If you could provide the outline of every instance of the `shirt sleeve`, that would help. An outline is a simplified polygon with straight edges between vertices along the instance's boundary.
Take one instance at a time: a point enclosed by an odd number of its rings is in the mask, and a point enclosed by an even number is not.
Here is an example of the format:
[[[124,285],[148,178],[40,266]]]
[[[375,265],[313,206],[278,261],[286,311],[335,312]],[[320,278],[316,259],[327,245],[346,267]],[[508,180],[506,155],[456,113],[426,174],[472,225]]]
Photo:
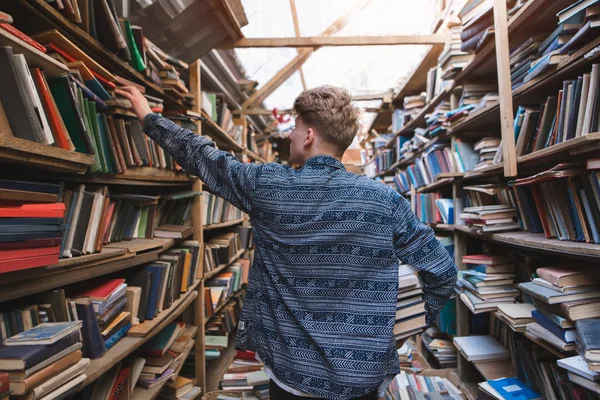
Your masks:
[[[394,245],[396,256],[404,263],[412,266],[419,270],[419,279],[421,283],[425,302],[426,316],[426,321],[429,326],[435,319],[451,295],[457,278],[457,267],[447,251],[437,239],[432,229],[419,221],[412,211],[409,202],[396,192],[394,198],[395,211],[393,216],[394,226]]]
[[[144,119],[143,124],[144,132],[172,156],[187,172],[200,178],[209,190],[228,201],[236,207],[246,213],[250,213],[258,178],[262,170],[262,165],[241,162],[230,153],[216,149],[214,143],[205,136],[198,135],[191,131],[179,126],[168,119],[156,114],[149,114]]]

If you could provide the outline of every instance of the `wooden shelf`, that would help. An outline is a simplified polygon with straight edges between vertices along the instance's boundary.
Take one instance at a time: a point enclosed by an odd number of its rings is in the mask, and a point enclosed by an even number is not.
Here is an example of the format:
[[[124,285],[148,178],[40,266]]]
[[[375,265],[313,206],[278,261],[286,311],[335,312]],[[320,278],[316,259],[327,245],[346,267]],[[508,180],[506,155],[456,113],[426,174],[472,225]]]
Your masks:
[[[211,278],[234,263],[241,258],[244,253],[247,249],[243,249],[236,253],[236,254],[230,262],[226,264],[221,264],[220,266],[213,270],[205,274],[203,278],[205,280],[207,280]]]
[[[519,231],[488,234],[479,234],[464,225],[455,225],[455,230],[463,232],[483,240],[494,242],[540,252],[571,256],[596,258],[600,257],[600,245],[589,243],[562,241],[555,239],[547,239],[544,234]]]
[[[164,99],[167,104],[180,108],[185,108],[179,98],[166,93],[161,86],[156,84],[145,78],[144,75],[137,71],[126,62],[122,60],[115,54],[109,50],[85,31],[69,20],[44,0],[17,0],[14,5],[17,9],[12,8],[5,10],[10,13],[15,12],[14,18],[21,23],[25,23],[37,30],[38,33],[41,30],[38,22],[40,18],[48,25],[58,28],[62,33],[67,35],[71,39],[84,51],[110,71],[129,79],[142,84],[153,92],[149,94],[155,94]],[[18,15],[26,15],[30,18],[26,22]],[[17,11],[25,9],[25,13]]]
[[[443,231],[450,232],[454,231],[455,227],[454,225],[444,224],[429,224],[429,226],[433,229],[437,231]]]
[[[27,64],[30,68],[36,67],[42,69],[46,76],[55,77],[69,72],[68,68],[63,64],[25,42],[9,33],[3,29],[0,29],[0,46],[11,46],[14,54],[23,54],[26,60]]]
[[[600,147],[600,133],[598,132],[570,139],[566,141],[531,153],[517,158],[518,166],[530,166],[545,163],[549,163],[556,164],[565,159],[572,156],[579,156],[586,153],[597,151]]]
[[[3,274],[0,279],[0,302],[18,298],[98,277],[158,260],[159,253],[175,245],[177,241],[170,239],[137,239],[132,241],[124,241],[104,246],[101,252],[84,256],[62,259],[55,265],[11,273]]]
[[[257,154],[247,149],[245,150],[249,158],[253,160],[254,161],[259,162],[266,165],[267,161],[261,157]]]
[[[239,296],[246,288],[247,287],[243,286],[239,290],[235,292],[230,296],[220,305],[215,309],[213,315],[208,318],[205,320],[205,324],[209,323],[212,319],[222,311],[231,301]]]
[[[131,327],[131,329],[127,332],[127,336],[140,337],[145,337],[157,329],[156,327],[160,325],[163,320],[159,317],[164,313],[171,313],[174,309],[176,313],[180,309],[182,310],[177,315],[181,313],[191,302],[197,295],[196,289],[200,283],[200,279],[196,281],[188,290],[188,291],[177,300],[167,309],[158,314],[158,316],[151,320],[147,320],[140,324]]]
[[[130,336],[129,334],[120,340],[100,358],[91,361],[90,366],[86,369],[85,373],[87,377],[83,385],[85,387],[97,379],[115,365],[124,359],[140,347],[158,333],[178,316],[191,304],[198,294],[196,290],[191,290],[182,297],[177,305],[165,310],[152,320],[154,323],[152,329],[147,332],[146,336],[140,337]],[[195,286],[200,282],[198,281]]]
[[[94,161],[94,156],[66,150],[60,148],[9,136],[0,131],[0,162],[17,164],[25,166],[29,168],[36,168],[48,171],[68,173],[84,173]]]
[[[150,167],[130,167],[127,171],[121,174],[99,174],[89,175],[65,176],[64,179],[67,180],[103,184],[133,185],[138,186],[158,186],[162,187],[166,185],[171,186],[176,186],[189,185],[196,179],[190,176],[184,171],[179,171]]]
[[[417,188],[417,193],[424,193],[434,191],[442,187],[453,184],[454,178],[443,178],[438,180],[437,180],[428,185],[421,187]]]
[[[208,116],[204,110],[202,110],[202,115],[204,118],[202,122],[203,134],[210,136],[220,149],[229,151],[233,150],[234,151],[241,152],[244,148],[239,144],[230,136]]]
[[[498,164],[495,164],[484,167],[480,169],[468,171],[464,176],[464,180],[474,179],[478,179],[495,175],[502,174],[504,166],[503,162]]]
[[[204,228],[205,231],[213,230],[222,228],[234,226],[242,223],[246,221],[248,217],[244,217],[244,218],[234,220],[226,222],[215,224],[205,225]]]
[[[229,367],[235,359],[236,352],[235,345],[236,336],[235,332],[229,333],[229,335],[227,348],[221,351],[220,357],[210,362],[207,369],[206,374],[207,389],[206,392],[218,390],[223,376],[227,371]]]

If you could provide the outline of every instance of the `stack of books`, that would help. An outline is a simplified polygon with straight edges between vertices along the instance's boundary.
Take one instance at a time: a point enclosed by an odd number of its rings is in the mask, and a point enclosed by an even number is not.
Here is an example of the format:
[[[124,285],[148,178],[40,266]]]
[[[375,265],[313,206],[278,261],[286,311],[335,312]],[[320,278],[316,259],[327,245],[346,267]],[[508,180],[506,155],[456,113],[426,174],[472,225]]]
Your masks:
[[[468,104],[451,110],[447,112],[445,121],[444,126],[448,129],[453,128],[458,125],[467,118],[470,113],[474,110],[476,106],[472,104]]]
[[[600,243],[600,236],[598,229],[600,225],[600,205],[597,201],[599,190],[597,173],[587,174],[582,165],[578,164],[560,164],[538,174],[510,182],[519,201],[519,213],[523,222],[523,228],[535,233],[543,232],[547,238],[556,238],[563,240]],[[594,166],[588,161],[589,167]]]
[[[514,90],[524,83],[524,80],[527,76],[532,68],[533,63],[537,60],[540,53],[540,47],[547,35],[543,33],[534,36],[530,38],[519,46],[519,47],[512,51],[510,55],[510,62],[512,86]]]
[[[498,99],[498,87],[496,83],[465,83],[462,87],[462,95],[458,105],[460,108],[468,105],[479,106],[483,101],[484,107],[488,103]]]
[[[422,110],[426,103],[426,97],[423,93],[422,95],[406,96],[403,101],[403,115],[410,115],[412,120],[413,119],[420,114]]]
[[[54,264],[58,262],[64,227],[65,206],[61,201],[61,190],[59,185],[31,182],[0,180],[0,198],[4,201],[0,208],[0,274]]]
[[[596,393],[600,393],[600,373],[590,368],[589,364],[585,358],[581,356],[575,356],[557,360],[558,366],[566,370],[568,375],[569,381],[584,388],[588,389]]]
[[[411,336],[421,332],[426,325],[425,320],[425,303],[422,297],[422,291],[421,286],[416,269],[409,265],[401,264],[398,271],[399,277],[399,290],[397,298],[396,315],[396,322],[394,326],[394,335],[397,341]]]
[[[490,380],[484,382],[478,383],[479,394],[484,395],[481,397],[485,398],[501,400],[505,400],[517,398],[531,400],[541,400],[545,398],[516,378],[500,378],[502,379]]]
[[[456,400],[462,399],[463,393],[451,382],[447,378],[439,376],[429,376],[421,374],[416,374],[409,372],[402,371],[391,382],[384,397],[385,400],[398,399],[405,400],[421,397],[425,399],[431,399],[440,398]]]
[[[186,378],[182,376],[179,376],[172,382],[167,383],[159,395],[158,399],[163,400],[191,400],[195,399],[199,397],[201,393],[201,388],[194,385],[194,381],[190,379]]]
[[[459,276],[457,283],[461,299],[474,314],[490,312],[496,311],[499,305],[504,304],[513,304],[520,291],[513,288],[514,274],[514,266],[506,257],[479,254],[463,256],[462,262],[467,265],[468,269],[464,271],[459,271]]]
[[[0,370],[8,373],[10,389],[13,395],[25,398],[49,398],[68,397],[78,391],[87,377],[84,373],[91,361],[83,356],[80,338],[81,320],[73,322],[44,323],[24,332],[4,340],[4,346],[0,347]]]
[[[443,136],[447,129],[446,121],[447,119],[447,113],[451,111],[451,104],[448,100],[444,100],[437,106],[431,114],[426,115],[427,130],[425,134],[429,137]]]
[[[421,335],[423,343],[428,351],[434,358],[438,365],[442,368],[454,368],[457,364],[457,353],[452,341],[447,339],[446,336],[434,328],[430,328]]]
[[[461,34],[462,30],[461,26],[452,26],[450,29],[450,37],[446,43],[443,51],[438,60],[438,64],[441,70],[442,78],[447,80],[453,78],[465,67],[471,62],[473,55],[467,53],[461,50]]]
[[[533,322],[534,320],[532,313],[535,309],[534,305],[527,303],[517,303],[513,304],[507,303],[503,303],[497,305],[497,310],[495,314],[498,319],[506,323],[513,331],[522,333],[525,332],[528,324]]]
[[[468,226],[480,232],[494,232],[520,229],[520,225],[517,221],[517,212],[513,193],[509,189],[507,185],[499,184],[487,184],[483,185],[465,186],[463,189],[465,193],[463,199],[464,207],[460,217]]]
[[[532,297],[536,310],[532,311],[533,322],[527,325],[526,335],[534,339],[543,341],[562,352],[574,351],[577,335],[573,327],[573,322],[583,319],[599,317],[600,287],[596,284],[595,275],[571,268],[559,266],[554,267],[545,267],[536,269],[534,281],[519,284],[520,290]]]
[[[578,350],[587,363],[590,370],[595,371],[600,371],[600,342],[598,339],[598,334],[600,327],[600,319],[586,319],[584,320],[580,320],[575,323],[577,334],[577,338]]]
[[[475,143],[474,150],[479,153],[479,161],[474,170],[480,169],[493,164],[496,155],[501,144],[501,139],[494,137],[487,137],[482,139]]]
[[[493,8],[489,2],[472,0],[466,3],[458,15],[462,23],[462,27],[460,36],[461,44],[460,50],[469,53],[475,53],[483,47],[489,40],[493,39],[494,31]]]
[[[243,392],[244,398],[254,396],[260,400],[269,400],[269,378],[266,373],[262,364],[256,360],[256,356],[254,352],[248,351],[238,351],[234,360],[229,366],[227,371],[224,375],[220,385],[222,390],[230,392]]]
[[[231,297],[237,293],[241,289],[243,285],[248,283],[249,263],[236,262],[228,267],[222,272],[210,279],[205,284],[205,295],[207,299],[210,295],[210,302],[205,305],[206,309],[206,317],[210,318],[218,308],[229,301]]]
[[[240,235],[236,232],[230,232],[218,235],[210,239],[205,245],[205,262],[204,267],[205,273],[212,271],[222,265],[226,265],[233,261],[238,254],[243,248],[240,239]]]
[[[203,222],[204,226],[208,226],[212,224],[217,224],[241,219],[245,216],[241,211],[222,198],[206,191],[202,193],[203,199],[203,207],[202,211],[203,215]]]

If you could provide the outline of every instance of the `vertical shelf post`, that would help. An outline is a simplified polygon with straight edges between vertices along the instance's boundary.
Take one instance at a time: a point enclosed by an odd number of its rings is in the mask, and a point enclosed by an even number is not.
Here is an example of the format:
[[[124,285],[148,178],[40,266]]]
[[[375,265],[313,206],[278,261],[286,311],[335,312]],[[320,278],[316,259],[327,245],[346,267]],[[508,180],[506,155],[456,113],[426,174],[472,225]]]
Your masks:
[[[510,69],[510,60],[507,9],[505,0],[494,0],[493,12],[494,16],[495,41],[499,97],[500,115],[500,124],[503,150],[504,166],[504,176],[511,177],[517,176],[517,164],[513,125],[514,119],[512,96],[512,87]]]
[[[198,329],[195,345],[195,368],[196,384],[202,388],[203,395],[206,389],[205,370],[205,326],[204,285],[204,250],[202,208],[203,200],[202,196],[195,196],[192,206],[192,213],[194,230],[193,233],[193,239],[199,242],[201,250],[198,266],[200,270],[197,274],[202,279],[198,289],[199,293],[194,302],[194,322]],[[193,111],[200,113],[201,109],[201,82],[200,59],[190,65],[190,92],[194,94],[195,98],[195,103]],[[202,183],[200,179],[196,179],[193,184],[193,191],[202,192]],[[202,124],[198,122],[198,134],[202,134]]]

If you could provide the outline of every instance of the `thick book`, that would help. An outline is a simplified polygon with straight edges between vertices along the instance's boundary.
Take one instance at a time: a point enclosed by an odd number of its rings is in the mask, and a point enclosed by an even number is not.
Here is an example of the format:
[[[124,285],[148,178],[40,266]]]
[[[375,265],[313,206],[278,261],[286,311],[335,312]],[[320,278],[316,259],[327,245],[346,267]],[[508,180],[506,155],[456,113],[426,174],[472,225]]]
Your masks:
[[[146,312],[148,307],[148,300],[153,278],[153,272],[145,270],[137,272],[127,279],[128,285],[132,286],[141,287],[141,292],[137,317],[140,323],[145,321]]]
[[[165,275],[167,270],[165,266],[156,263],[145,267],[145,270],[153,273],[152,280],[148,295],[145,319],[152,320],[159,313],[160,301],[162,294],[162,290],[166,277]]]
[[[82,326],[81,321],[75,321],[71,322],[43,323],[29,330],[5,339],[4,344],[6,346],[37,345],[50,345],[66,337],[71,333],[79,330]]]
[[[28,400],[41,399],[58,388],[60,388],[76,376],[81,375],[87,368],[90,364],[90,360],[86,358],[82,358],[79,362],[58,374],[54,376],[49,380],[36,387],[26,398]]]
[[[558,366],[567,370],[568,371],[578,375],[590,381],[596,382],[600,381],[600,372],[590,370],[588,363],[585,359],[580,356],[575,356],[571,357],[557,360]]]
[[[0,347],[0,360],[3,370],[15,371],[32,369],[46,360],[80,342],[80,337],[79,332],[72,332],[71,334],[51,345],[32,345],[8,346]]]
[[[89,298],[80,298],[75,300],[74,299],[78,316],[83,323],[82,331],[82,335],[84,343],[84,355],[90,359],[96,359],[102,356],[106,351],[106,350],[91,301]]]
[[[0,101],[3,106],[14,136],[31,141],[47,144],[53,143],[45,140],[42,126],[34,108],[34,104],[28,89],[28,84],[20,73],[15,61],[12,48],[8,47],[0,47],[0,87],[2,87],[2,91],[0,91]]]
[[[468,336],[464,337],[454,337],[453,342],[459,351],[460,350],[468,361],[481,361],[504,360],[510,357],[509,352],[495,339],[491,336]]]
[[[600,362],[600,319],[586,319],[584,320],[576,321],[575,326],[576,326],[578,342],[581,348],[581,353],[589,362]]]
[[[590,291],[591,292],[571,293],[573,294],[559,292],[536,284],[532,282],[527,282],[518,284],[518,288],[526,293],[543,301],[548,304],[558,304],[562,303],[588,299],[600,299],[600,290]]]
[[[552,284],[561,287],[566,287],[582,285],[587,285],[596,281],[595,277],[591,274],[583,271],[559,267],[544,267],[536,269],[536,272],[539,277]]]
[[[554,323],[554,321],[544,315],[537,310],[533,310],[531,314],[535,322],[550,332],[563,341],[567,343],[574,343],[577,337],[577,333],[575,329],[564,329]]]

